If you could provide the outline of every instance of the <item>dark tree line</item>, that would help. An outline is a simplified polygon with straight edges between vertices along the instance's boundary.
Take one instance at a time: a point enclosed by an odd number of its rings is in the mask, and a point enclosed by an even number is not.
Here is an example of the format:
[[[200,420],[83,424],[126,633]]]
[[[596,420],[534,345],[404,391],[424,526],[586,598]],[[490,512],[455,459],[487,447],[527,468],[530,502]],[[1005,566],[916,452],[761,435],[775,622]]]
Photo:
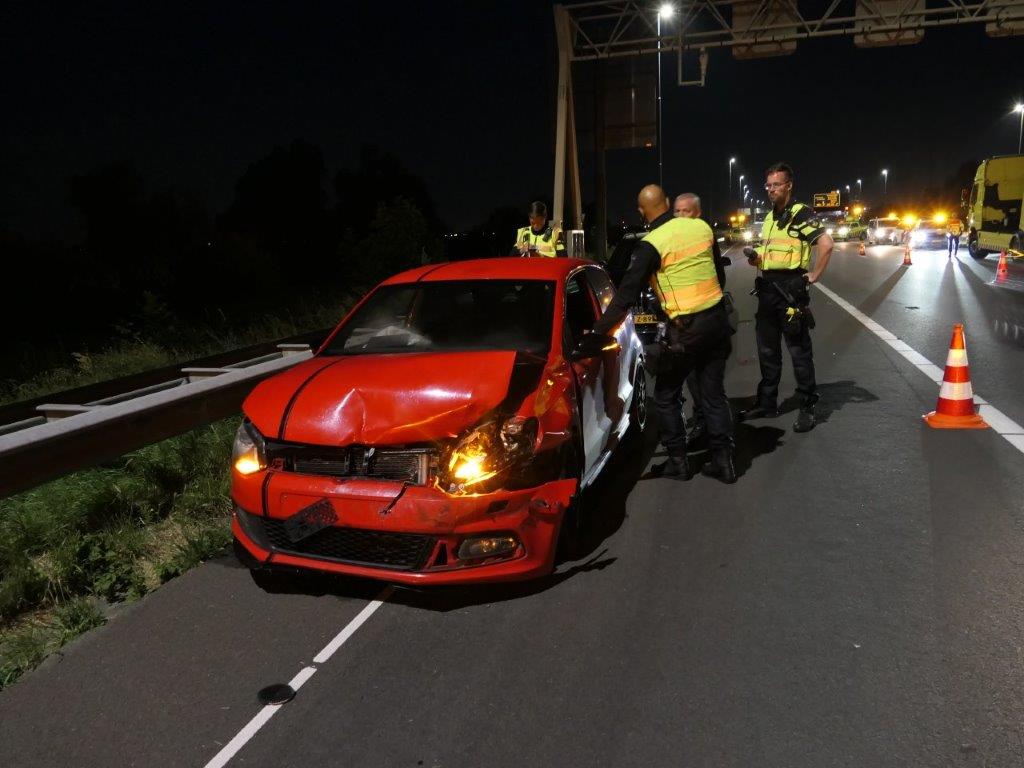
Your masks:
[[[173,346],[197,325],[241,325],[258,316],[294,306],[309,294],[336,295],[373,284],[394,272],[441,258],[441,224],[425,184],[395,158],[373,147],[364,147],[355,168],[338,171],[330,182],[320,149],[298,139],[251,164],[237,181],[233,201],[224,212],[214,216],[192,195],[149,183],[132,164],[112,164],[70,180],[70,200],[83,224],[84,238],[73,246],[33,243],[9,231],[0,231],[0,246],[4,267],[3,320],[11,342],[0,356],[0,378],[14,378],[79,348],[102,346],[119,337],[142,337]]]

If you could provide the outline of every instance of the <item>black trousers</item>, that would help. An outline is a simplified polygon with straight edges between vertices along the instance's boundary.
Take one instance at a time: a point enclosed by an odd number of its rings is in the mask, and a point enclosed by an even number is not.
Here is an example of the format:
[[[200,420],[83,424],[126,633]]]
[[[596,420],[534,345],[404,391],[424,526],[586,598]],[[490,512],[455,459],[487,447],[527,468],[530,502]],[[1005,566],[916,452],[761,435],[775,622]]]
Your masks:
[[[959,235],[947,234],[948,246],[948,256],[957,255],[958,251],[959,243]]]
[[[755,317],[757,348],[761,374],[757,395],[757,404],[770,408],[777,407],[779,386],[782,370],[781,342],[783,337],[791,357],[797,385],[796,390],[803,398],[804,404],[813,404],[817,399],[817,394],[812,345],[809,330],[806,324],[802,324],[800,332],[792,335],[783,333],[789,304],[783,296],[770,282],[776,282],[795,299],[799,306],[808,306],[810,299],[807,284],[801,273],[791,278],[765,278],[759,283],[758,308]]]
[[[733,426],[731,413],[724,389],[725,363],[731,351],[731,330],[723,305],[719,305],[694,315],[677,318],[668,324],[656,376],[654,397],[659,419],[661,441],[671,455],[678,456],[686,452],[686,435],[683,414],[683,385],[690,373],[695,373],[698,381],[703,410],[712,447],[733,447]]]

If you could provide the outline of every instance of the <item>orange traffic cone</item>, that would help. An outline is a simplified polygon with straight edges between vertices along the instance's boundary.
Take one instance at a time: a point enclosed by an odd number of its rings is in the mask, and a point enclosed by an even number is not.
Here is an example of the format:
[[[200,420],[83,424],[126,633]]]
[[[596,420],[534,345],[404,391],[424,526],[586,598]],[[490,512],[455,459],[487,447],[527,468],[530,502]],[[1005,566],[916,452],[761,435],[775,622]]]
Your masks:
[[[955,324],[948,354],[945,370],[935,411],[923,416],[927,424],[934,428],[952,428],[983,429],[989,426],[975,411],[967,355],[965,347],[962,324]]]
[[[866,252],[864,243],[862,241],[859,245],[858,254],[861,255],[865,255]]]
[[[904,248],[903,265],[908,266],[912,265],[911,254],[911,249],[909,243],[907,243]]]
[[[1008,272],[1007,259],[1007,253],[1004,249],[1000,253],[995,280],[998,284],[1006,281]]]

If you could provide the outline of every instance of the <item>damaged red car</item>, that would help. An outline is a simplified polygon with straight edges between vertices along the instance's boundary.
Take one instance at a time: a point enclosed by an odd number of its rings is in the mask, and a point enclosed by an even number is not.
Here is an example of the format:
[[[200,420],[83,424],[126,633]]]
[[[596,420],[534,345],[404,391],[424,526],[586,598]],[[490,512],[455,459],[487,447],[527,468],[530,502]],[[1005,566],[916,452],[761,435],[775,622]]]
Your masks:
[[[560,531],[578,525],[577,495],[594,480],[630,427],[644,429],[646,402],[642,347],[629,317],[607,338],[588,333],[613,295],[612,283],[600,265],[572,259],[506,258],[423,266],[392,277],[373,290],[348,314],[311,359],[261,383],[246,399],[233,453],[232,488],[236,549],[258,577],[284,569],[309,569],[369,577],[402,584],[444,584],[528,579],[552,572]]]

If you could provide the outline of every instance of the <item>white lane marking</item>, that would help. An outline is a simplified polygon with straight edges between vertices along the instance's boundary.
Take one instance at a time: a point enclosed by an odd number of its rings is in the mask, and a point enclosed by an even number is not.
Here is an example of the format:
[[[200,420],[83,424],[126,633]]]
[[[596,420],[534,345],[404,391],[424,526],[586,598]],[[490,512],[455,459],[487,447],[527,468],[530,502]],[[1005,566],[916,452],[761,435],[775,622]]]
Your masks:
[[[239,732],[203,768],[223,768],[256,734],[277,712],[284,705],[280,704],[265,705]],[[318,664],[325,663],[387,600],[393,592],[393,587],[388,586],[343,628],[313,660]],[[315,673],[318,667],[306,666],[288,683],[297,692]]]
[[[328,661],[331,657],[362,625],[390,597],[394,587],[388,586],[355,617],[349,623],[346,627],[321,650],[313,660],[317,664],[322,664]]]
[[[231,759],[274,715],[281,708],[282,704],[271,704],[264,706],[218,754],[206,764],[205,768],[223,768]],[[310,679],[317,670],[315,667],[305,667],[288,683],[296,692],[304,683]]]
[[[944,369],[931,363],[926,358],[837,294],[819,282],[814,285],[833,301],[925,374],[936,384],[943,385]],[[975,393],[974,400],[979,407],[978,412],[994,431],[1005,439],[1020,452],[1024,453],[1024,428]]]

